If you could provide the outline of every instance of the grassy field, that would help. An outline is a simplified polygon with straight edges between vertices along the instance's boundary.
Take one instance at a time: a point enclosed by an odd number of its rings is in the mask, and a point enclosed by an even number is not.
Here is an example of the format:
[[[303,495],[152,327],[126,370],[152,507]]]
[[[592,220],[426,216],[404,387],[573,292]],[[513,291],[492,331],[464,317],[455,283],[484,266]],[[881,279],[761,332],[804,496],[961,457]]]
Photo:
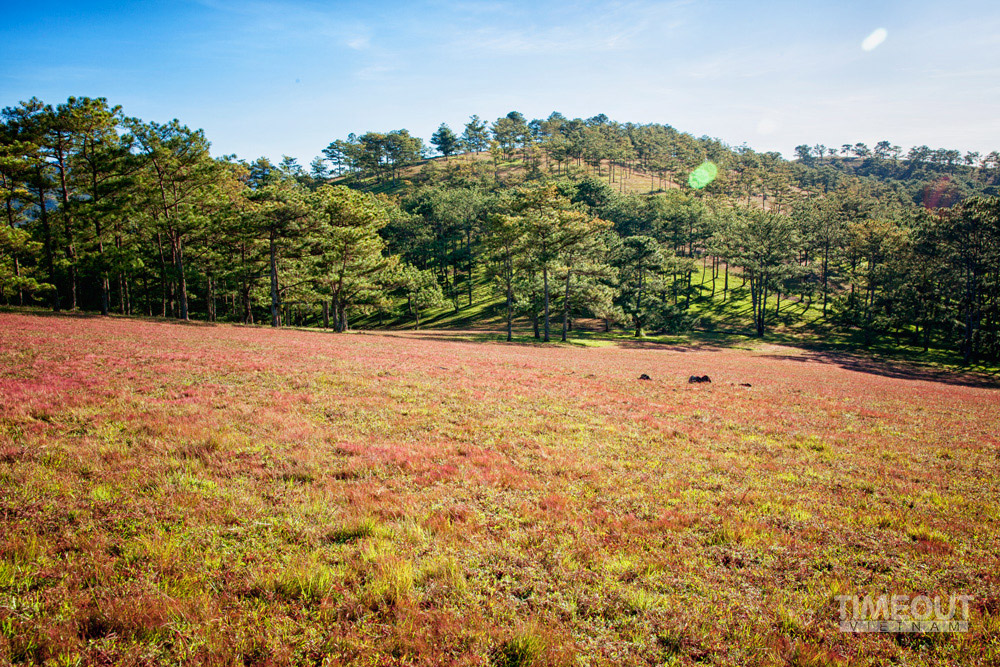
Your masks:
[[[996,665],[1000,653],[1000,391],[986,379],[854,355],[721,338],[696,343],[604,338],[590,345],[503,344],[482,332],[330,333],[0,312],[0,664],[655,665]],[[969,632],[944,634],[855,634],[839,632],[838,595],[972,594]],[[712,383],[688,384],[694,374],[711,376]]]

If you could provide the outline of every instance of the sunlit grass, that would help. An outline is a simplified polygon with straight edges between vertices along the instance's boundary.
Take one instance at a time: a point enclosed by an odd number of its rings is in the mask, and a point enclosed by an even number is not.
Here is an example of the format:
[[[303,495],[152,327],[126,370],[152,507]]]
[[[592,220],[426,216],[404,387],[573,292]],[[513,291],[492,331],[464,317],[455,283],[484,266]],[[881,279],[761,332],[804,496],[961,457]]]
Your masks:
[[[848,359],[721,332],[634,338],[627,332],[576,331],[570,344],[541,345],[522,332],[512,346],[488,331],[346,335],[233,326],[195,327],[145,321],[1,314],[0,330],[0,662],[66,664],[419,664],[721,664],[988,664],[997,641],[996,584],[1000,538],[997,391],[972,378]],[[917,641],[837,632],[837,594],[963,592],[974,595],[971,632]],[[711,384],[688,384],[694,374],[712,376]]]

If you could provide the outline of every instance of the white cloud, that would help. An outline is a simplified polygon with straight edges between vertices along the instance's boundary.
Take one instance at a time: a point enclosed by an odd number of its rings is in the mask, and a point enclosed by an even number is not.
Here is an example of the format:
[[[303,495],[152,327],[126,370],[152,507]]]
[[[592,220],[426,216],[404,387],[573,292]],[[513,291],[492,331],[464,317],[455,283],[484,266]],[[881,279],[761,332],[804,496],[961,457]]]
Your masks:
[[[370,45],[370,39],[366,36],[358,36],[349,39],[346,43],[349,48],[356,50],[362,50],[367,49]]]
[[[888,34],[886,29],[882,28],[878,28],[866,37],[862,42],[861,46],[864,51],[872,51],[880,45],[886,40]]]

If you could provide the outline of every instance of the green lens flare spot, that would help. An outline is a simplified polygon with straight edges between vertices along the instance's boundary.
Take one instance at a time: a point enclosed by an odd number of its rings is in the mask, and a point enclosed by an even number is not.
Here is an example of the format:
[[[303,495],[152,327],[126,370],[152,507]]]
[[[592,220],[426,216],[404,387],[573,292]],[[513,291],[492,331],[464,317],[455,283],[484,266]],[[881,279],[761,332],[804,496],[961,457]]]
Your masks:
[[[688,183],[691,188],[698,189],[702,189],[712,182],[716,177],[718,173],[718,168],[711,162],[706,161],[696,168],[689,176]]]

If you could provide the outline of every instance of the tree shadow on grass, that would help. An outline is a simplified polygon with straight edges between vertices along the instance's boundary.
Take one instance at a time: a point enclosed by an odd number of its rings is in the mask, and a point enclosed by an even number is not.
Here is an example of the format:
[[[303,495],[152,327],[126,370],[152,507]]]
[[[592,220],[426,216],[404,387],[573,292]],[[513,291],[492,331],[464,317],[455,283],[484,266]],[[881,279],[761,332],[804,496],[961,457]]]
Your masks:
[[[133,315],[121,315],[117,313],[113,313],[106,316],[97,312],[76,310],[62,310],[57,312],[47,309],[27,307],[5,306],[0,306],[0,314],[7,314],[56,319],[103,320],[108,322],[121,321],[133,321],[199,327],[214,327],[221,324],[239,324],[231,322],[211,322],[200,320],[182,320],[168,317],[131,314]]]
[[[851,371],[899,379],[924,381],[979,388],[1000,388],[1000,378],[995,374],[951,367],[940,367],[921,361],[850,349],[843,342],[831,343],[795,341],[790,335],[772,335],[760,340],[751,335],[738,332],[695,332],[687,335],[635,338],[622,334],[608,334],[601,332],[575,332],[566,343],[560,342],[557,334],[549,344],[535,338],[529,333],[516,334],[513,341],[507,342],[505,332],[498,330],[436,330],[416,331],[372,332],[446,342],[511,345],[538,348],[542,347],[581,348],[617,347],[624,349],[652,350],[682,354],[696,352],[719,352],[727,349],[744,350],[763,358],[808,363],[832,364]],[[757,347],[757,341],[788,351],[784,352],[761,351]]]
[[[690,352],[704,352],[721,351],[727,349],[741,349],[749,351],[754,348],[754,338],[748,334],[726,331],[714,331],[708,332],[696,331],[683,334],[662,334],[644,337],[623,337],[615,340],[618,346],[627,349],[650,349],[683,353]]]
[[[536,348],[543,347],[584,348],[615,347],[680,353],[721,351],[725,349],[754,350],[756,338],[749,334],[735,331],[698,331],[683,335],[663,335],[635,338],[621,332],[611,333],[595,330],[575,329],[566,343],[562,343],[557,332],[548,344],[527,333],[519,333],[508,343],[504,330],[491,326],[424,330],[402,329],[364,329],[361,333],[428,339],[445,342],[513,345]],[[996,371],[963,370],[953,359],[943,359],[944,367],[906,357],[910,351],[867,352],[853,348],[848,341],[840,340],[831,343],[796,340],[791,334],[768,334],[762,342],[785,348],[789,353],[755,353],[763,357],[806,363],[832,364],[851,371],[899,379],[933,382],[969,387],[995,389],[1000,388],[1000,374]],[[267,328],[262,324],[216,323],[195,320],[187,321],[153,316],[103,316],[98,313],[81,311],[67,311],[53,312],[47,309],[0,306],[0,313],[50,318],[101,320],[126,320],[204,328],[222,324]],[[323,333],[322,329],[288,327],[296,330]]]
[[[952,385],[979,388],[996,389],[1000,388],[1000,379],[994,374],[982,372],[943,368],[911,360],[883,357],[861,352],[827,349],[817,345],[789,347],[791,354],[763,354],[764,357],[804,363],[832,364],[849,371],[898,379],[942,383]]]
[[[622,332],[591,331],[575,329],[570,333],[566,342],[560,340],[560,330],[553,331],[547,343],[518,326],[511,341],[506,341],[506,330],[493,327],[476,327],[476,328],[368,330],[364,333],[426,339],[445,342],[514,345],[534,347],[594,348],[616,347],[626,349],[644,349],[683,353],[702,351],[719,351],[726,348],[753,349],[747,345],[750,337],[738,334],[671,335],[661,334],[638,338]]]

